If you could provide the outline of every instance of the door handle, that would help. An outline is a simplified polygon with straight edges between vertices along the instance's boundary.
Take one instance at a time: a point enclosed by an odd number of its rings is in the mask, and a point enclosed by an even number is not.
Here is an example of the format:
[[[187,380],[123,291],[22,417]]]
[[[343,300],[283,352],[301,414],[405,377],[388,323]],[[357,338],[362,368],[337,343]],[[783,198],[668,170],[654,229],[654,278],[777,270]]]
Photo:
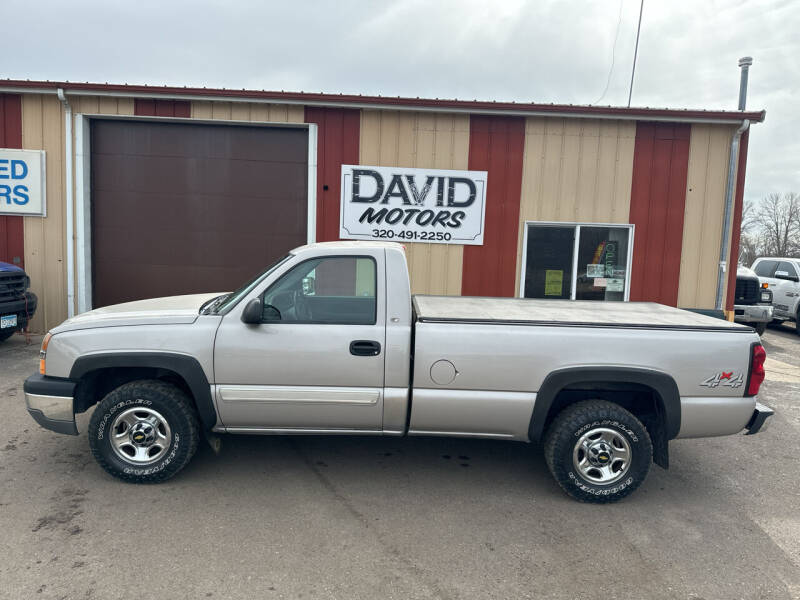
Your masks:
[[[380,354],[381,346],[379,342],[367,340],[355,340],[350,343],[350,354],[357,356],[376,356]]]

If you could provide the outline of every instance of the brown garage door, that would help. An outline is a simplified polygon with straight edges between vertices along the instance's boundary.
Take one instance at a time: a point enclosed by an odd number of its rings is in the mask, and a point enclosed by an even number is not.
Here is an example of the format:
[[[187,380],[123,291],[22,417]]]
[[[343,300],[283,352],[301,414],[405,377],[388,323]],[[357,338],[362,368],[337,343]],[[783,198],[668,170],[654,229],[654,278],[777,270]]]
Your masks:
[[[232,290],[292,248],[305,243],[307,238],[307,182],[308,132],[302,128],[263,127],[98,120],[91,122],[91,195],[93,287],[93,307],[139,299],[169,295]]]

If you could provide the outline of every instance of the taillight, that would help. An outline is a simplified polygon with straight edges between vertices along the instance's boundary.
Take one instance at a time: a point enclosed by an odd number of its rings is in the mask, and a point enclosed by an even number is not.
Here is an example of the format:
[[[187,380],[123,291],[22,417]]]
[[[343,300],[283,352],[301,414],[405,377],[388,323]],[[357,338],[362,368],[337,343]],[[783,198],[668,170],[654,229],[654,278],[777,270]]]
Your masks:
[[[760,387],[765,378],[765,372],[764,365],[766,357],[766,353],[764,347],[758,343],[752,346],[751,366],[748,381],[747,396],[753,396],[757,395]]]
[[[43,339],[40,351],[39,369],[40,375],[45,375],[46,365],[46,356],[47,348],[52,337],[51,333],[47,333]]]

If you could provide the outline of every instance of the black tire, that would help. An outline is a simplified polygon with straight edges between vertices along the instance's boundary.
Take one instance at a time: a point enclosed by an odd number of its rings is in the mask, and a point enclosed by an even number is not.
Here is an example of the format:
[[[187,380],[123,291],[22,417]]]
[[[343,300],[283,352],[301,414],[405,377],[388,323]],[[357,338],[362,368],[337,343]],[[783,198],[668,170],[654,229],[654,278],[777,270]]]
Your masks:
[[[0,330],[0,343],[1,343],[12,337],[16,330],[17,329],[9,328],[8,329],[4,329]]]
[[[615,502],[631,494],[644,480],[649,472],[653,452],[650,437],[644,425],[632,414],[620,406],[604,400],[588,400],[569,405],[559,413],[550,425],[544,437],[544,456],[552,475],[567,494],[578,501],[596,503],[608,503]],[[603,452],[601,458],[612,461],[603,465],[613,469],[614,465],[620,465],[619,474],[611,474],[615,479],[606,484],[591,480],[576,465],[572,455],[580,456],[582,451],[577,449],[581,439],[601,429],[623,448],[627,443],[630,459],[624,468],[620,458],[614,459],[614,446],[609,453]],[[594,468],[598,478],[602,477],[600,468]],[[598,448],[592,446],[592,453]]]
[[[195,408],[186,394],[172,384],[154,380],[141,380],[124,384],[111,392],[97,405],[89,424],[89,440],[92,453],[99,464],[110,474],[127,482],[140,483],[156,483],[167,480],[183,469],[195,454],[200,436],[198,420]],[[145,428],[149,422],[156,428],[144,429],[146,433],[163,437],[163,445],[139,446],[144,451],[156,450],[151,462],[136,462],[128,453],[137,451],[133,436],[142,434],[134,430],[141,422]],[[123,439],[124,446],[117,451],[112,443],[112,427],[116,424],[117,433],[121,434],[113,439]],[[132,429],[124,419],[131,419],[137,422]],[[128,439],[124,439],[124,432],[129,432]]]
[[[753,326],[755,330],[760,336],[764,334],[766,330],[767,324],[766,322],[761,322],[759,323],[755,323]]]

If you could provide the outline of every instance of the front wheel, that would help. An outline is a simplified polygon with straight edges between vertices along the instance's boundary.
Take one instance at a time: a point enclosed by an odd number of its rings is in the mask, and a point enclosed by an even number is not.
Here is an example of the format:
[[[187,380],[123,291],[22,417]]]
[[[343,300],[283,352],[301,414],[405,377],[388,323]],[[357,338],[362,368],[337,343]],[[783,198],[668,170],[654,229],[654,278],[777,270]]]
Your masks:
[[[608,503],[618,501],[633,492],[644,480],[648,473],[652,459],[652,444],[646,428],[634,415],[620,406],[604,400],[589,400],[572,404],[559,413],[548,429],[544,441],[544,453],[547,464],[553,476],[565,492],[576,500],[595,503]]]
[[[199,427],[196,413],[190,399],[179,388],[165,382],[153,380],[141,380],[125,384],[110,392],[96,407],[89,424],[89,439],[92,452],[99,464],[110,474],[125,481],[140,483],[156,483],[170,478],[186,466],[196,451],[199,438]]]

